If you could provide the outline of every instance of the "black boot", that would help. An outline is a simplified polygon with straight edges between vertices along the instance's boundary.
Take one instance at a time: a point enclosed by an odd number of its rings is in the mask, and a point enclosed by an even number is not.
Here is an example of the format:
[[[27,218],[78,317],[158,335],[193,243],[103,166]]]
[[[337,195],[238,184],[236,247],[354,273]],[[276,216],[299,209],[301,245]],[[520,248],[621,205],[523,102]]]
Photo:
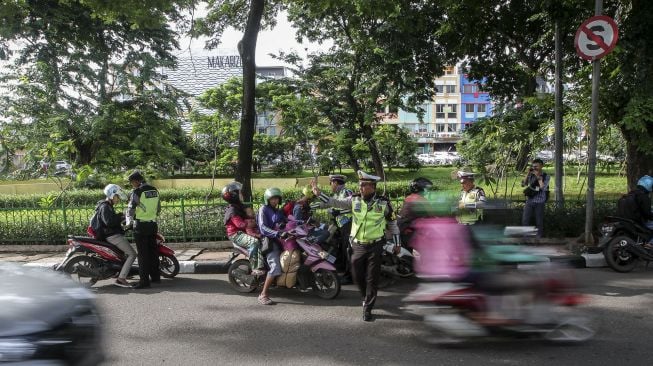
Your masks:
[[[363,321],[368,322],[370,322],[374,320],[374,318],[372,314],[372,311],[373,310],[364,308],[363,311]]]

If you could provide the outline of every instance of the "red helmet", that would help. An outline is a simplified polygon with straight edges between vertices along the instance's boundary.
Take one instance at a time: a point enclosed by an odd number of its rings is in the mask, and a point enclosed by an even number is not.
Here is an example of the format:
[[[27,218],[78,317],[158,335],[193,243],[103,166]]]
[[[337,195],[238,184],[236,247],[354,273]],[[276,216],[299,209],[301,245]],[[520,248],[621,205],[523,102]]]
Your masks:
[[[226,201],[230,203],[235,202],[239,202],[240,198],[239,194],[242,189],[242,184],[238,182],[232,182],[228,184],[222,189],[222,198]]]

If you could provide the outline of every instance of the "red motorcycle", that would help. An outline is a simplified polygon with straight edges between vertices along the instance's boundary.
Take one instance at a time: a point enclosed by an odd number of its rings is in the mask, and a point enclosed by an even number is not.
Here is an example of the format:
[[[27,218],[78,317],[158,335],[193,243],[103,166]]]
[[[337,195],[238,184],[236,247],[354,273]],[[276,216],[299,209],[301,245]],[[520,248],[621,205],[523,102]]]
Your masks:
[[[117,247],[107,242],[90,237],[70,235],[67,240],[69,247],[63,261],[55,267],[55,270],[67,273],[75,280],[90,287],[98,281],[113,278],[117,278],[126,259],[126,255]],[[173,278],[179,273],[180,265],[174,254],[174,250],[164,244],[165,238],[157,232],[156,242],[160,265],[159,266],[161,276],[168,278]],[[138,275],[138,266],[131,266],[128,276]]]

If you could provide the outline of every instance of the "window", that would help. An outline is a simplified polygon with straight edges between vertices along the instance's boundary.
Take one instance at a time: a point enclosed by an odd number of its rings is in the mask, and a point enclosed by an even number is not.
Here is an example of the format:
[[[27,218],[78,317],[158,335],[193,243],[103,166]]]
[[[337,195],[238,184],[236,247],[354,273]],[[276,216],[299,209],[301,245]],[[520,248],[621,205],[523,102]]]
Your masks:
[[[266,129],[264,128],[259,128],[258,131],[259,134],[264,134],[266,133]]]
[[[445,85],[445,93],[456,93],[456,86],[454,85]]]
[[[441,132],[445,132],[445,124],[437,124],[435,125],[436,127],[436,132],[441,133]]]
[[[447,108],[447,117],[450,118],[456,118],[457,116],[457,105],[455,104],[449,104]]]
[[[447,131],[445,132],[456,132],[457,130],[457,124],[452,123],[448,123],[450,124],[447,124]]]
[[[455,67],[451,66],[447,67],[445,67],[444,71],[444,75],[454,75],[455,73]]]
[[[443,104],[436,104],[436,118],[445,118],[445,105]]]
[[[479,104],[477,108],[478,108],[478,115],[481,116],[481,115],[484,116],[486,115],[486,109],[487,105],[485,104]]]
[[[474,116],[474,104],[465,104],[465,118],[473,118]]]
[[[436,92],[437,93],[444,93],[445,91],[445,85],[439,84],[435,84]]]
[[[466,93],[474,93],[478,90],[477,85],[473,84],[465,84],[463,87],[463,92]]]
[[[472,124],[471,122],[468,122],[463,124],[463,129],[465,129],[469,128]]]

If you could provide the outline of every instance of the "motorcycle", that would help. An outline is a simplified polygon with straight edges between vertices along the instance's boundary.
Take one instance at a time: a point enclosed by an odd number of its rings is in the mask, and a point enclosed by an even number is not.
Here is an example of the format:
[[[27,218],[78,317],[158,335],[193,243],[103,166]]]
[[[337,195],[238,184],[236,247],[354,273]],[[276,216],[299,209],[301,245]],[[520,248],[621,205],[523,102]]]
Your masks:
[[[340,293],[341,285],[335,266],[336,257],[328,253],[321,245],[325,245],[319,236],[312,235],[312,226],[303,223],[290,221],[283,230],[291,236],[285,242],[294,241],[302,252],[299,268],[297,274],[298,286],[300,290],[305,291],[310,287],[314,290],[319,297],[326,299],[333,299]],[[229,283],[236,291],[246,293],[253,292],[265,282],[265,275],[253,276],[248,250],[233,243],[233,252],[227,264],[229,265],[228,274]],[[242,258],[233,261],[238,257]]]
[[[637,266],[640,260],[645,260],[647,263],[653,260],[653,247],[649,248],[646,247],[649,241],[653,236],[653,231],[629,219],[613,216],[606,216],[606,222],[602,224],[601,229],[602,236],[596,249],[591,249],[587,251],[598,253],[603,252],[604,257],[609,267],[618,272],[630,272]]]
[[[56,265],[54,269],[68,274],[75,280],[89,287],[94,285],[97,281],[112,278],[117,278],[121,270],[126,257],[124,253],[116,246],[107,242],[90,237],[69,235],[67,241],[69,247],[62,262]],[[179,273],[180,265],[171,248],[165,245],[165,237],[157,232],[156,241],[156,248],[159,258],[159,267],[161,276],[168,278],[173,278]],[[131,266],[128,276],[138,275],[138,266]]]
[[[426,325],[435,331],[432,342],[442,345],[458,344],[465,341],[483,339],[490,337],[538,337],[552,342],[573,343],[586,341],[594,336],[595,330],[590,318],[583,313],[577,307],[585,302],[586,298],[576,290],[571,273],[553,266],[542,257],[528,254],[513,246],[499,245],[494,248],[488,248],[488,254],[498,261],[500,276],[472,281],[468,278],[460,280],[449,279],[444,282],[424,282],[404,299],[408,305],[404,308],[423,317]],[[489,321],[478,314],[487,314],[491,309],[502,314],[504,321]],[[529,273],[516,268],[520,265],[526,265],[530,267]]]
[[[414,258],[413,253],[403,246],[400,249],[399,253],[395,253],[395,244],[391,242],[387,242],[383,247],[383,251],[381,257],[381,275],[379,283],[379,288],[383,288],[386,287],[392,283],[398,278],[405,278],[414,276],[413,262]]]

